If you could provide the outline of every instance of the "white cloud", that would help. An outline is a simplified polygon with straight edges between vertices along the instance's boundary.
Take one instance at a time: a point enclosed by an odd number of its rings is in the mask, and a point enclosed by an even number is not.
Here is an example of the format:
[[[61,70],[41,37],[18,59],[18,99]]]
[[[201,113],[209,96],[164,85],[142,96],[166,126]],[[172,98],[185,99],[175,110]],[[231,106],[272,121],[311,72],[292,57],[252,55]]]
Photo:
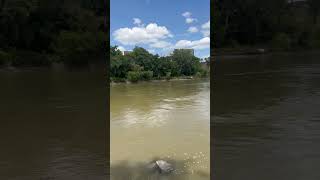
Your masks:
[[[189,12],[185,12],[181,15],[184,17],[186,17],[186,18],[191,16],[191,13]]]
[[[137,18],[133,18],[133,22],[134,20],[133,24],[137,25],[141,25],[142,22],[141,19]]]
[[[197,20],[198,19],[194,18],[191,17],[192,13],[188,12],[184,12],[182,15],[184,18],[185,16],[185,21],[188,25],[189,24],[193,22],[196,22]]]
[[[156,51],[153,49],[147,49],[148,52],[152,54],[156,54]]]
[[[201,26],[202,30],[201,31],[205,37],[210,37],[210,20]]]
[[[199,58],[204,59],[210,57],[210,55],[204,55]]]
[[[158,48],[164,48],[172,46],[171,45],[171,43],[164,41],[158,41],[149,45],[151,46],[149,47]]]
[[[122,44],[127,45],[147,44],[154,43],[158,42],[159,40],[168,38],[173,36],[168,29],[164,26],[159,26],[155,23],[151,23],[146,26],[146,27],[120,28],[113,32],[114,39]]]
[[[202,49],[206,49],[210,47],[210,39],[209,37],[205,37],[203,38],[195,41],[183,40],[178,41],[175,45],[175,48],[185,48]]]
[[[198,20],[197,19],[189,17],[185,19],[185,22],[189,24],[194,22]]]
[[[126,51],[126,49],[122,46],[118,46],[117,49],[123,52],[124,51]]]
[[[191,26],[193,27],[189,27],[188,32],[193,33],[195,33],[199,31],[197,27]]]
[[[209,21],[202,25],[202,28],[205,29],[210,29],[210,19]]]

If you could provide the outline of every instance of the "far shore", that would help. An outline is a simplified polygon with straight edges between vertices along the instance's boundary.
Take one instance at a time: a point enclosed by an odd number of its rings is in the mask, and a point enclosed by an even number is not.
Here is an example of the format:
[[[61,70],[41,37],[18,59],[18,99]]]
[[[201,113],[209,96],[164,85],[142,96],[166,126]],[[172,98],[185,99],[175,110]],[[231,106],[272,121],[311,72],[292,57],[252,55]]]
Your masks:
[[[181,77],[176,77],[169,79],[154,79],[147,81],[145,81],[131,82],[127,80],[122,82],[118,82],[110,81],[111,86],[112,85],[121,84],[137,84],[147,82],[166,82],[175,81],[190,80],[203,79],[207,79],[210,77],[200,77],[188,76],[185,76]]]
[[[69,65],[62,63],[52,63],[48,65],[32,66],[34,65],[22,66],[18,66],[4,65],[0,65],[0,71],[5,72],[14,72],[27,71],[46,70],[67,70],[86,69],[93,69],[91,70],[100,69],[105,69],[105,64],[103,63],[97,62],[99,63],[91,63],[84,65]]]
[[[245,47],[243,48],[225,48],[213,49],[213,53],[212,53],[211,57],[213,61],[218,57],[229,58],[236,58],[249,57],[256,56],[274,54],[283,53],[287,53],[306,52],[315,52],[320,50],[310,49],[293,49],[287,50],[273,49],[267,48],[249,47]]]

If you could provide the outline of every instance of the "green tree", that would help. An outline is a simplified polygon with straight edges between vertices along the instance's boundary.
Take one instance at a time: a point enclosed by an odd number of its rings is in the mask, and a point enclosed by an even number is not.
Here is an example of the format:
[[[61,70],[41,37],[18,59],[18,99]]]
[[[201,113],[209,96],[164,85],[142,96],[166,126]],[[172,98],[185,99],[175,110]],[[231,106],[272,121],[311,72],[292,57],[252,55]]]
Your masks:
[[[176,49],[175,51],[174,49],[172,56],[171,55],[172,61],[173,61],[177,63],[178,71],[178,75],[184,75],[188,76],[193,75],[200,69],[200,59],[192,55],[188,50],[182,49]]]

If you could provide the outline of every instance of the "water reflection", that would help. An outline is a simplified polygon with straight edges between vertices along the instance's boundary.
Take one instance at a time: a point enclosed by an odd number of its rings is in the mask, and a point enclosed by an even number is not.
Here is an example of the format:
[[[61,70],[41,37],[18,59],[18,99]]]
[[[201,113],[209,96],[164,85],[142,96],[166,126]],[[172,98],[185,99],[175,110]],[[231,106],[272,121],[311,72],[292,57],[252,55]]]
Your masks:
[[[133,84],[115,84],[111,88],[111,172],[115,178],[123,178],[122,174],[127,172],[133,179],[141,179],[149,177],[148,173],[137,173],[140,175],[131,174],[136,171],[140,172],[139,167],[146,164],[156,157],[161,159],[168,158],[177,164],[177,170],[182,173],[166,177],[155,175],[150,175],[156,179],[193,179],[197,180],[205,179],[209,179],[209,160],[210,156],[209,151],[209,80],[186,80],[184,81],[160,82],[153,82]],[[115,169],[113,174],[112,169]]]
[[[38,69],[36,70],[20,70],[15,72],[5,71],[0,72],[0,80],[1,84],[0,93],[0,112],[1,116],[0,137],[0,179],[67,179],[71,180],[76,179],[105,179],[106,166],[105,135],[105,121],[106,117],[105,102],[105,81],[103,78],[103,73],[97,72],[90,72],[86,70],[81,70],[72,72],[68,71],[62,71],[56,72],[49,69]]]
[[[258,57],[248,57],[237,59],[219,60],[215,61],[215,78],[213,99],[214,140],[214,147],[215,151],[214,158],[214,176],[218,179],[282,179],[320,179],[315,167],[320,165],[320,147],[317,143],[320,139],[319,133],[316,129],[320,128],[318,121],[320,117],[318,109],[320,105],[320,73],[320,64],[317,58],[320,53],[308,53],[300,54],[277,54]]]

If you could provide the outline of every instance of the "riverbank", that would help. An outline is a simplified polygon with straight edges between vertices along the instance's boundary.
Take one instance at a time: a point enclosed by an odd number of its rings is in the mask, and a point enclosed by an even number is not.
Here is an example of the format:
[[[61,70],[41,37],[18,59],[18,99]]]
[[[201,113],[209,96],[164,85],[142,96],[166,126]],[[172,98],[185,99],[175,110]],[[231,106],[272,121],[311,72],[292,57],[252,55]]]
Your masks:
[[[133,84],[145,82],[157,82],[174,81],[190,80],[201,79],[205,79],[210,77],[203,77],[187,76],[182,76],[180,77],[174,77],[170,79],[160,78],[162,79],[153,79],[146,81],[147,80],[143,80],[136,82],[132,82],[128,80],[120,81],[114,81],[110,80],[110,84],[112,85],[113,84]]]
[[[49,65],[45,66],[18,66],[4,65],[0,66],[0,72],[12,72],[31,71],[42,71],[46,70],[49,71],[54,70],[52,71],[71,70],[83,70],[87,69],[91,71],[98,70],[100,69],[106,71],[106,64],[101,62],[91,63],[85,64],[87,65],[77,66],[70,65],[63,63],[58,63],[54,62]]]
[[[214,61],[216,57],[231,58],[243,57],[254,56],[266,55],[271,54],[286,53],[305,52],[314,52],[319,50],[311,49],[304,49],[298,48],[286,50],[284,49],[276,49],[260,47],[241,47],[239,48],[225,48],[213,49],[211,57],[213,58],[210,58]]]

